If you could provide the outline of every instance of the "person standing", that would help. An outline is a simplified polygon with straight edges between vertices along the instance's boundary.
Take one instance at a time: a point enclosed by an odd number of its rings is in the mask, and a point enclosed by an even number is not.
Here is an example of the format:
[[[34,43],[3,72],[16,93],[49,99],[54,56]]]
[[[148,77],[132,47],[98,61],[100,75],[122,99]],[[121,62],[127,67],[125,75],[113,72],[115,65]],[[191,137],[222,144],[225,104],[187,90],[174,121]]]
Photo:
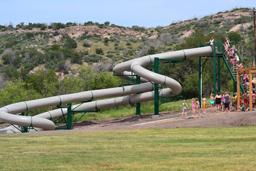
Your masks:
[[[202,102],[203,110],[203,114],[207,114],[206,111],[207,108],[206,107],[207,100],[204,94],[203,97]]]
[[[232,101],[232,110],[230,111],[236,111],[236,104],[237,106],[236,96],[237,95],[233,94]]]
[[[212,46],[212,50],[214,50],[214,41],[215,41],[213,37],[211,37],[209,41],[210,42],[205,42],[208,43]]]
[[[211,105],[211,113],[214,113],[214,104],[215,102],[214,101],[215,99],[213,94],[212,93],[210,97],[211,99],[210,103]]]
[[[195,100],[196,99],[192,98],[191,109],[192,107],[192,116],[196,115],[195,114],[195,107],[196,103],[195,105]]]
[[[196,100],[196,105],[197,109],[197,113],[200,117],[200,109],[199,111],[200,107],[200,103],[197,97]]]
[[[229,109],[230,97],[229,95],[226,91],[225,96],[225,103],[224,101],[225,110],[223,111],[229,112]]]
[[[186,118],[187,116],[187,110],[188,106],[186,102],[185,104],[185,100],[183,100],[183,111],[181,117],[183,117],[184,113]]]
[[[220,92],[217,92],[219,93],[215,96],[216,102],[216,109],[217,107],[216,111],[219,112],[220,112],[221,102],[222,97]]]

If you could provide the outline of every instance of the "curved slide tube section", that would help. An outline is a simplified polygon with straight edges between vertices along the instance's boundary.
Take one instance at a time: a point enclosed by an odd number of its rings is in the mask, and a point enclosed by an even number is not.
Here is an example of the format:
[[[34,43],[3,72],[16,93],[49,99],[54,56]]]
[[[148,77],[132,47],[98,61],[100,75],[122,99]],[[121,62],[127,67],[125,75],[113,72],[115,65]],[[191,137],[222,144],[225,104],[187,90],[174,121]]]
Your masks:
[[[46,98],[11,104],[0,108],[0,120],[4,122],[24,126],[41,128],[47,130],[53,130],[55,127],[54,123],[50,119],[57,118],[67,113],[65,108],[58,109],[39,114],[35,116],[24,116],[14,115],[22,112],[46,107],[59,105],[76,102],[90,101],[95,99],[115,97],[110,99],[94,101],[72,106],[73,110],[91,110],[108,108],[142,102],[152,100],[154,99],[154,87],[151,82],[167,86],[168,88],[161,90],[160,95],[170,95],[170,93],[174,96],[179,94],[182,89],[180,84],[176,80],[150,71],[144,68],[144,67],[154,63],[154,58],[157,57],[160,59],[182,59],[203,56],[212,56],[212,48],[208,46],[204,47],[183,50],[152,55],[150,55],[124,62],[115,66],[113,70],[116,74],[123,78],[128,74],[132,75],[133,73],[141,77],[142,82],[151,81],[143,84],[105,89],[89,91]],[[142,94],[135,94],[140,93]]]

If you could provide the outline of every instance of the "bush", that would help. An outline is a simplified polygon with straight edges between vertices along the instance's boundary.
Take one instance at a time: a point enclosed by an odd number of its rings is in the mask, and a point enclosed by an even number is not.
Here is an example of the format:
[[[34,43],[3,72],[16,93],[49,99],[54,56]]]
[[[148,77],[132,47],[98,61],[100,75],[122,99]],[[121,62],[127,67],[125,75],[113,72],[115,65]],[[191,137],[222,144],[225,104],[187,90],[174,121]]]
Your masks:
[[[102,49],[100,48],[96,48],[95,52],[96,50],[96,54],[104,54]]]
[[[89,55],[89,54],[88,50],[84,52],[84,55]]]
[[[131,56],[133,56],[134,52],[133,54],[133,51],[129,51],[128,55]]]
[[[99,24],[98,27],[100,28],[104,28],[104,24]]]
[[[150,46],[150,49],[148,50],[148,54],[155,54],[156,52],[156,50],[154,46]]]
[[[65,70],[65,62],[67,61],[60,61],[57,63],[56,70],[58,72],[60,72]]]
[[[11,56],[9,55],[4,55],[2,56],[3,64],[10,64],[11,58]]]
[[[53,25],[54,30],[59,30],[57,29],[65,28],[65,25],[61,23],[55,23],[51,24]]]
[[[71,38],[67,38],[66,42],[65,42],[64,46],[69,49],[73,49],[77,48],[77,44],[75,40]]]
[[[89,31],[85,31],[81,36],[80,39],[86,39],[88,32]]]
[[[90,47],[92,46],[88,43],[86,42],[82,44],[84,45],[82,46],[86,47]]]
[[[136,38],[132,38],[131,37],[130,42],[135,43],[139,42],[138,41],[138,39]]]
[[[30,32],[26,32],[28,33],[25,33],[27,38],[30,38],[34,36],[34,34]]]
[[[234,20],[234,24],[238,24],[247,23],[252,21],[252,18],[248,16],[243,16],[239,18]]]
[[[102,56],[100,56],[93,54],[94,55],[89,55],[89,56],[84,58],[84,61],[88,63],[97,62],[102,59]]]
[[[126,43],[127,46],[131,46],[131,43],[129,42]]]
[[[12,47],[18,43],[16,40],[15,41],[9,42],[8,41],[5,45],[6,48],[8,48]]]
[[[69,74],[69,71],[65,70],[64,73],[65,75]]]
[[[13,64],[16,68],[20,68],[20,66],[22,58],[20,57],[16,57],[13,62]]]
[[[115,55],[111,54],[107,54],[106,56],[110,58],[111,58]]]
[[[235,41],[237,44],[241,39],[241,37],[239,33],[235,32],[230,32],[228,33],[228,37],[231,41]]]
[[[116,45],[115,50],[124,50],[124,48],[119,46],[117,46]]]
[[[35,67],[34,66],[32,63],[27,63],[25,66],[26,69],[31,70]]]
[[[58,30],[57,32],[56,30],[53,34],[53,36],[58,36],[59,34]]]
[[[40,30],[44,30],[48,27],[46,25],[42,24],[40,28]]]
[[[60,49],[60,45],[58,44],[54,44],[52,45],[51,46],[51,50],[56,51]]]
[[[12,79],[13,78],[17,78],[15,79],[19,78],[20,74],[14,66],[10,65],[11,66],[8,66],[3,69],[5,74],[10,78]]]
[[[47,69],[51,69],[55,68],[55,62],[52,60],[48,61],[45,65],[46,70]]]

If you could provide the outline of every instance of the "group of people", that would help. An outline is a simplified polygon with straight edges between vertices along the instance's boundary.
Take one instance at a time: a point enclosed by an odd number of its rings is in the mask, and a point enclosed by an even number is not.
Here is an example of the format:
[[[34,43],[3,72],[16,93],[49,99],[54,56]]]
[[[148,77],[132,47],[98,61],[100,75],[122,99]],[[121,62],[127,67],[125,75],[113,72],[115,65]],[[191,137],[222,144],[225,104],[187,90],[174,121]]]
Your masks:
[[[198,98],[192,98],[191,109],[192,107],[192,116],[195,116],[197,112],[197,115],[200,115],[200,103]],[[207,105],[206,107],[207,100],[205,96],[204,94],[202,100],[203,114],[208,114],[206,113]],[[187,113],[188,105],[185,101],[184,99],[183,101],[183,110],[181,118],[182,116],[183,118],[183,114],[186,118],[187,117]]]
[[[231,98],[230,93],[226,92],[221,94],[220,92],[215,96],[212,94],[210,97],[210,105],[211,105],[210,109],[211,113],[227,112],[231,112],[239,110],[242,111],[244,111],[248,109],[249,99],[249,94],[245,92],[241,97],[240,99],[239,106],[237,106],[237,95],[235,92]],[[192,98],[191,106],[192,112],[192,117],[196,115],[200,116],[200,103],[198,99],[199,98]],[[185,116],[186,118],[187,116],[187,109],[189,108],[187,103],[183,99],[183,111],[181,117]],[[205,95],[203,95],[202,102],[203,114],[208,114],[206,113],[207,107],[206,105],[207,101]],[[253,89],[252,100],[255,105],[256,105],[256,91],[254,90]],[[216,109],[215,107],[216,104]]]
[[[244,67],[244,63],[242,62],[243,63],[238,62],[240,61],[240,59],[237,53],[236,54],[237,50],[234,45],[231,46],[231,42],[229,38],[227,37],[225,40],[224,44],[223,44],[225,52],[226,60],[229,61],[230,61],[230,66],[234,71],[235,65],[237,69],[238,68],[242,68]],[[213,49],[213,45],[215,41],[213,37],[211,37],[209,41],[210,42],[205,42],[208,43],[212,46]]]
[[[230,65],[233,70],[234,70],[235,66],[237,67],[235,68],[242,68],[244,67],[244,63],[242,62],[243,63],[239,63],[240,59],[237,53],[236,54],[237,50],[235,47],[235,45],[233,45],[231,46],[229,38],[227,37],[223,45],[224,45],[226,60],[229,60],[230,61]]]

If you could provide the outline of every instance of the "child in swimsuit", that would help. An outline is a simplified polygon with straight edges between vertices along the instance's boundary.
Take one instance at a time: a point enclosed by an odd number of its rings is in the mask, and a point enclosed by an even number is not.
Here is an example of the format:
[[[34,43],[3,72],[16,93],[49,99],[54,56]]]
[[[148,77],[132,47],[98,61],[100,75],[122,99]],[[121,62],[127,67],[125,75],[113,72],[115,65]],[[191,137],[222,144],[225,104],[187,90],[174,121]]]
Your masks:
[[[237,49],[235,49],[235,45],[233,45],[231,49],[232,56],[234,56],[235,52]]]
[[[196,99],[197,112],[200,117],[200,109],[199,111],[200,107],[200,103],[198,99]]]
[[[215,99],[212,93],[210,99],[211,97],[210,105],[211,103],[211,112],[214,113],[214,99]]]
[[[204,94],[203,97],[202,102],[203,110],[203,114],[206,114],[206,106],[207,100]]]
[[[182,118],[184,113],[185,115],[186,118],[187,116],[187,110],[188,106],[186,102],[185,104],[185,100],[183,100],[183,111],[181,116]]]
[[[192,98],[192,105],[191,103],[192,111],[192,116],[196,115],[195,114],[195,100],[196,99]]]

